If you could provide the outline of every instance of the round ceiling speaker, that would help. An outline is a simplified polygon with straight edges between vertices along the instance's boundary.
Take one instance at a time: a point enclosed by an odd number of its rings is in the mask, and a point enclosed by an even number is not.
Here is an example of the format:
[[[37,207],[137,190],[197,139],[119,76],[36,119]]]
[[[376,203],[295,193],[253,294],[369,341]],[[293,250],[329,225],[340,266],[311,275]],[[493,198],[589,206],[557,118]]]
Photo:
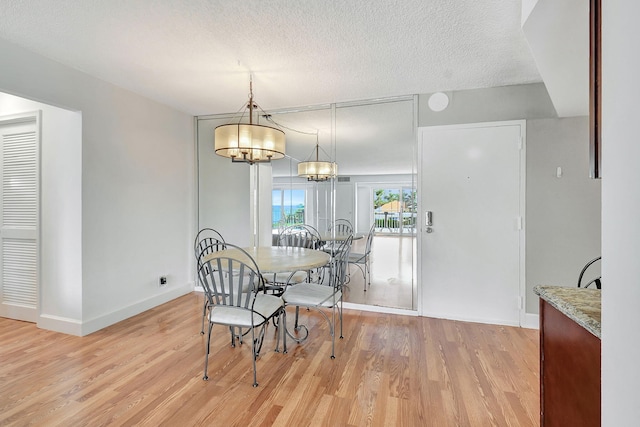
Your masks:
[[[448,95],[442,92],[437,92],[432,94],[429,98],[428,103],[430,109],[435,112],[440,112],[447,108],[449,103],[449,99]]]

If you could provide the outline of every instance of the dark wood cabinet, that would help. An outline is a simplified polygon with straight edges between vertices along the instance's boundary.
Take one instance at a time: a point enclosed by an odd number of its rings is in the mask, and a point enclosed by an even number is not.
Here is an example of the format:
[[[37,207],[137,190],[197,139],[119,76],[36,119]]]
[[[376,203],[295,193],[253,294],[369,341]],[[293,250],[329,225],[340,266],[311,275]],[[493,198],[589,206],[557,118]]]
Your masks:
[[[544,300],[540,298],[540,339],[541,427],[588,427],[601,425],[601,340]]]

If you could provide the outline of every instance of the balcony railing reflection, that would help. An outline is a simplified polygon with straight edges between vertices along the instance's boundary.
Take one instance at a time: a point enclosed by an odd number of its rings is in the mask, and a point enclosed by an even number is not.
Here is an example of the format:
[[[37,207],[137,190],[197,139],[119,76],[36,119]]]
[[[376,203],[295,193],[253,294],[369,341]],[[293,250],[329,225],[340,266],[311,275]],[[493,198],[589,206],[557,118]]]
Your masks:
[[[399,212],[374,212],[375,231],[382,233],[388,232],[389,233],[415,233],[416,217],[416,213],[410,212],[402,212],[402,219]]]
[[[277,217],[279,218],[272,218],[272,226],[273,230],[282,229],[292,225],[301,224],[305,222],[304,217],[304,210],[300,210],[293,213],[287,215],[283,218]]]
[[[415,233],[416,229],[416,212],[403,212],[401,220],[399,212],[374,212],[375,231],[379,233]],[[292,225],[301,224],[305,223],[304,211],[298,211],[287,215],[283,218],[272,218],[272,230],[279,230]]]

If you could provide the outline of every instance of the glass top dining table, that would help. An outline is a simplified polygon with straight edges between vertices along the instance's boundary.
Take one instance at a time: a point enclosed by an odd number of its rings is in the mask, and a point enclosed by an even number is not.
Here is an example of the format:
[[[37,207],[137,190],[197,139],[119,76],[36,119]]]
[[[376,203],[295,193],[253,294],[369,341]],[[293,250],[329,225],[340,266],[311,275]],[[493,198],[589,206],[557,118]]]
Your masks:
[[[303,270],[309,270],[326,265],[330,259],[330,255],[322,251],[311,249],[295,247],[288,247],[267,246],[263,247],[246,247],[242,248],[255,260],[257,265],[261,272],[279,273]],[[216,256],[223,256],[237,259],[245,263],[249,261],[244,253],[237,249],[232,248],[210,254],[204,258],[204,262]]]

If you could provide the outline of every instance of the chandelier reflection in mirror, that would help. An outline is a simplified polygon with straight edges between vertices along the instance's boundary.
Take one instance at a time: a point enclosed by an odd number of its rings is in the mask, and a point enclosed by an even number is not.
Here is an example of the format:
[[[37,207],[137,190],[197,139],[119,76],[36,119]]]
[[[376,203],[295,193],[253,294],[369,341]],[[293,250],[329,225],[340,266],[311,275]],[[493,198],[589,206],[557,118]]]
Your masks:
[[[298,176],[307,178],[308,181],[313,181],[320,182],[335,178],[337,175],[337,165],[335,162],[325,161],[320,161],[319,157],[320,145],[319,147],[318,132],[316,135],[315,160],[307,160],[298,164]],[[326,152],[322,150],[324,154],[328,156]],[[311,158],[313,156],[313,152],[310,157]]]
[[[242,162],[250,164],[259,163],[265,163],[285,157],[285,135],[282,130],[272,127],[253,123],[254,110],[259,109],[264,114],[263,110],[253,101],[252,78],[250,81],[249,102],[241,109],[243,113],[237,123],[221,125],[215,128],[214,145],[215,153],[221,156],[231,158],[232,162]],[[249,110],[249,123],[240,123],[247,109]]]

